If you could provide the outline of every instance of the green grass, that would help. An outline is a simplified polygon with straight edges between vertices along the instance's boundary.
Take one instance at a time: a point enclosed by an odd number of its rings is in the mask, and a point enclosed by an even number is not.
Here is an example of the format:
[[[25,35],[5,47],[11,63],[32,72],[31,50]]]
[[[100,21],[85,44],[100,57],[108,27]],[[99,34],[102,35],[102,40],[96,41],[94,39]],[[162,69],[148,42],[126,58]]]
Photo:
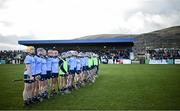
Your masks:
[[[73,92],[73,93],[66,95],[60,96],[59,94],[57,97],[46,100],[41,103],[35,104],[28,108],[24,108],[22,98],[23,82],[12,82],[12,80],[22,78],[23,74],[24,65],[0,65],[0,82],[1,80],[0,87],[0,109],[61,109],[132,109],[130,110],[137,109],[180,109],[180,65],[100,65],[100,76],[95,83],[96,84],[89,85]]]

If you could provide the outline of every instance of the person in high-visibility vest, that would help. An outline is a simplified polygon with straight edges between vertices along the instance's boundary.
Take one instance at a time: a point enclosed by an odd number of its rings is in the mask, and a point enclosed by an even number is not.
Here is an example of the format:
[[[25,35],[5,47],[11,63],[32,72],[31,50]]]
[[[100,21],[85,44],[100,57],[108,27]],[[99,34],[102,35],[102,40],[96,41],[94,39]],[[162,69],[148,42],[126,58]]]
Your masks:
[[[99,63],[98,59],[98,55],[96,54],[93,55],[94,67],[94,74],[98,75],[97,74],[99,64],[98,61]]]
[[[65,54],[61,54],[61,57],[59,63],[59,68],[60,82],[60,93],[63,94],[65,93],[67,82],[67,77],[68,69],[68,65]]]
[[[93,62],[91,57],[91,53],[87,53],[88,57],[88,69],[87,73],[88,71],[87,75],[87,79],[90,83],[92,79],[92,68]]]
[[[91,65],[92,67],[92,59],[90,55],[88,58],[88,66],[90,71],[92,69]]]
[[[99,57],[96,53],[96,55],[97,67],[96,72],[98,78],[99,65],[100,63]]]

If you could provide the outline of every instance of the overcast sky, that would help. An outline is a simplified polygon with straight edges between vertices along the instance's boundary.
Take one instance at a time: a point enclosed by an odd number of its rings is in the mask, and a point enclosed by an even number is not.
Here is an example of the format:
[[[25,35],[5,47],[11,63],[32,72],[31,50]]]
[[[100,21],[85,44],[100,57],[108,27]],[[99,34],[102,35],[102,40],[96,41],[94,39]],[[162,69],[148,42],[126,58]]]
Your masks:
[[[0,47],[1,49],[5,47],[9,44],[17,43],[18,39],[71,39],[75,38],[89,35],[104,34],[138,34],[152,31],[173,26],[180,25],[180,0],[0,0],[0,38],[3,38],[8,41],[5,43],[0,39]],[[6,39],[11,37],[13,39]],[[10,41],[15,40],[12,42]]]

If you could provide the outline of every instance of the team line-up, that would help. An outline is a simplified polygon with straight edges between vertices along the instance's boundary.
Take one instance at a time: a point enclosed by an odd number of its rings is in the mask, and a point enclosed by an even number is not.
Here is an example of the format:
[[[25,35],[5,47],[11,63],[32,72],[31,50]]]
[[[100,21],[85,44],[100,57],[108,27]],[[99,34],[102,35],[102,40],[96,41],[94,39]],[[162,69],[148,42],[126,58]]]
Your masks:
[[[38,101],[43,101],[43,99],[47,99],[54,96],[58,94],[65,94],[70,93],[75,89],[79,89],[80,87],[85,85],[89,83],[94,83],[96,78],[97,76],[98,78],[99,62],[98,55],[94,53],[90,52],[82,52],[72,51],[62,52],[60,55],[59,52],[55,49],[50,49],[47,51],[42,48],[37,48],[36,52],[34,47],[29,46],[27,49],[27,55],[25,58],[24,62],[25,66],[24,77],[24,86],[23,95],[24,105],[26,106],[37,102]]]

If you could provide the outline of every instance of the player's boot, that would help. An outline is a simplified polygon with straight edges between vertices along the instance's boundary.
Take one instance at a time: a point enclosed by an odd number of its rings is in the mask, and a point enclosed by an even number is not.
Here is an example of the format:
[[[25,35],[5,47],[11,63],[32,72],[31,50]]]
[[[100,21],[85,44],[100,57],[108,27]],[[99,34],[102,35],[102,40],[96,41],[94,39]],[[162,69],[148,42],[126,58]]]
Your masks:
[[[83,86],[85,86],[85,82],[83,81],[81,84],[81,86],[85,87]]]
[[[67,94],[71,93],[71,90],[70,92],[69,87],[64,89],[64,93]]]
[[[73,85],[69,87],[69,90],[72,91],[75,89],[75,86]]]
[[[24,106],[29,106],[30,104],[28,100],[25,100],[24,102]]]
[[[53,96],[57,95],[57,93],[55,89],[53,91]]]
[[[40,94],[41,96],[39,97],[44,98],[45,98],[45,92],[44,92]]]
[[[76,87],[79,89],[81,86],[81,84],[79,80],[76,84]]]
[[[48,91],[45,91],[45,98],[48,99],[49,99],[49,95]]]
[[[37,97],[35,95],[32,99],[32,100],[34,103],[37,102]]]
[[[43,100],[43,98],[40,94],[37,96],[37,100],[40,102],[44,101]]]
[[[28,98],[29,103],[31,104],[35,103],[34,102],[32,98]]]
[[[77,82],[74,87],[75,87],[76,91],[77,90],[79,89],[78,84]]]
[[[65,94],[64,89],[63,87],[60,91],[61,95],[64,95]]]
[[[54,95],[52,91],[50,94],[50,97],[53,97]]]

